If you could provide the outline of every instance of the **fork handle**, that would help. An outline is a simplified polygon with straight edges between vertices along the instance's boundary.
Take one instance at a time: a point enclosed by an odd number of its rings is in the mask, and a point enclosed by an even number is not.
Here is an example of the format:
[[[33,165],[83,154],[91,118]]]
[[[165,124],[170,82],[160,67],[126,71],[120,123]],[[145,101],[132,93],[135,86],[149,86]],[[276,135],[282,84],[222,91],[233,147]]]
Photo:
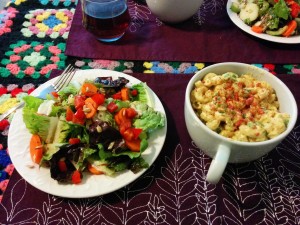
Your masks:
[[[51,92],[56,92],[56,90],[52,87],[54,86],[50,85],[49,86],[45,88],[37,95],[34,96],[42,99],[46,99],[47,95],[53,93]]]

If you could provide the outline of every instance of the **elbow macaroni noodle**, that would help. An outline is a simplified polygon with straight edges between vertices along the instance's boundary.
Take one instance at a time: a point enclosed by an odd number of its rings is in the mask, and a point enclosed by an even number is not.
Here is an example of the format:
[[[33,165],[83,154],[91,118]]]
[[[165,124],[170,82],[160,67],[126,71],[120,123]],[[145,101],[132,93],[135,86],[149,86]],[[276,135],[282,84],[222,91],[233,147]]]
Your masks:
[[[279,112],[279,105],[275,91],[267,82],[257,80],[250,75],[244,74],[240,76],[232,72],[228,72],[221,75],[210,73],[206,74],[204,78],[196,82],[190,96],[192,106],[198,116],[211,130],[215,131],[223,136],[230,138],[234,140],[249,142],[255,142],[268,140],[273,138],[285,131],[290,118],[289,114]]]

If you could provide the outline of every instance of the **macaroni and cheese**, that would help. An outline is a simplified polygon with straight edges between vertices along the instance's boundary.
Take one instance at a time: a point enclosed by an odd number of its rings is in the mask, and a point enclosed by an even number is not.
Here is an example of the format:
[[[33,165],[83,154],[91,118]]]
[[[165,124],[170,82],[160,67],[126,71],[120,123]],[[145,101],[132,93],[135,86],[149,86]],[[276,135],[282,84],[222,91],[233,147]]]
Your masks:
[[[253,76],[245,74],[239,76],[233,72],[228,72],[221,75],[210,73],[206,74],[204,78],[196,82],[190,96],[192,106],[200,119],[205,123],[207,127],[223,136],[230,138],[234,140],[250,142],[256,142],[271,139],[285,131],[290,117],[288,113],[280,113],[278,100],[274,89],[265,81],[256,80]]]

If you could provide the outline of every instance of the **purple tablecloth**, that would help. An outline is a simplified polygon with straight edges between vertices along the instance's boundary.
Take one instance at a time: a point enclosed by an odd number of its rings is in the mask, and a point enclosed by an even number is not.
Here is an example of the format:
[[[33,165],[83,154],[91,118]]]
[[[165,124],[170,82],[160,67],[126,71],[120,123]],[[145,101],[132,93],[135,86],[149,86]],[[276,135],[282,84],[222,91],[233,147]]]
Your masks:
[[[300,180],[299,171],[300,153],[299,148],[300,130],[299,121],[290,135],[275,149],[269,154],[254,162],[235,165],[228,165],[221,181],[216,185],[209,184],[204,180],[211,160],[198,149],[190,139],[185,126],[183,115],[183,108],[185,88],[191,76],[187,75],[132,74],[146,83],[155,91],[165,107],[168,121],[168,130],[165,144],[159,156],[152,166],[135,182],[115,192],[99,197],[84,199],[65,199],[47,194],[36,189],[29,184],[15,171],[12,176],[0,206],[0,224],[19,224],[28,222],[42,224],[189,224],[250,224],[299,224],[300,212],[299,196],[300,190]],[[300,75],[286,76],[278,76],[288,85],[300,106]]]
[[[299,63],[300,44],[292,45],[273,43],[257,38],[246,33],[234,25],[227,14],[226,9],[226,1],[216,1],[206,0],[200,10],[200,14],[183,23],[174,25],[167,25],[162,23],[154,16],[146,5],[142,5],[133,0],[128,0],[128,4],[132,20],[131,24],[128,31],[122,39],[114,43],[108,44],[102,43],[98,41],[82,27],[82,11],[79,3],[76,10],[67,42],[65,54],[71,56],[86,58],[125,60],[167,61],[218,62],[232,61],[250,63],[277,63],[284,64]],[[203,25],[198,25],[200,20]]]

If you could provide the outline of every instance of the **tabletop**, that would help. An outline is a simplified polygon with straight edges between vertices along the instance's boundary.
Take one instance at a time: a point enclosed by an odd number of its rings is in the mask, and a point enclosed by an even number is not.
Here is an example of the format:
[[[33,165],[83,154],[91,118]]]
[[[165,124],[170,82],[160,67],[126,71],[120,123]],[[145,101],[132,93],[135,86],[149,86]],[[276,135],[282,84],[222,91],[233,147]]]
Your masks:
[[[230,20],[226,12],[226,0],[205,0],[198,12],[189,20],[177,25],[169,25],[162,22],[152,14],[143,0],[127,0],[132,20],[128,33],[116,44],[97,43],[81,26],[81,12],[80,3],[76,0],[12,0],[0,13],[0,114],[29,94],[42,84],[59,74],[69,63],[80,69],[101,69],[117,71],[129,74],[147,83],[160,99],[166,111],[168,123],[166,140],[160,155],[151,167],[136,181],[110,194],[91,198],[76,199],[63,198],[45,193],[35,188],[22,178],[11,161],[7,144],[9,128],[13,115],[0,122],[0,224],[172,224],[300,224],[299,147],[299,120],[290,135],[269,154],[253,162],[240,164],[229,164],[220,182],[215,185],[206,182],[205,178],[211,159],[195,146],[188,135],[183,118],[183,107],[185,87],[193,74],[208,66],[219,62],[234,61],[248,63],[269,71],[283,81],[291,89],[299,106],[300,63],[299,58],[300,45],[283,45],[258,39],[237,28]]]

